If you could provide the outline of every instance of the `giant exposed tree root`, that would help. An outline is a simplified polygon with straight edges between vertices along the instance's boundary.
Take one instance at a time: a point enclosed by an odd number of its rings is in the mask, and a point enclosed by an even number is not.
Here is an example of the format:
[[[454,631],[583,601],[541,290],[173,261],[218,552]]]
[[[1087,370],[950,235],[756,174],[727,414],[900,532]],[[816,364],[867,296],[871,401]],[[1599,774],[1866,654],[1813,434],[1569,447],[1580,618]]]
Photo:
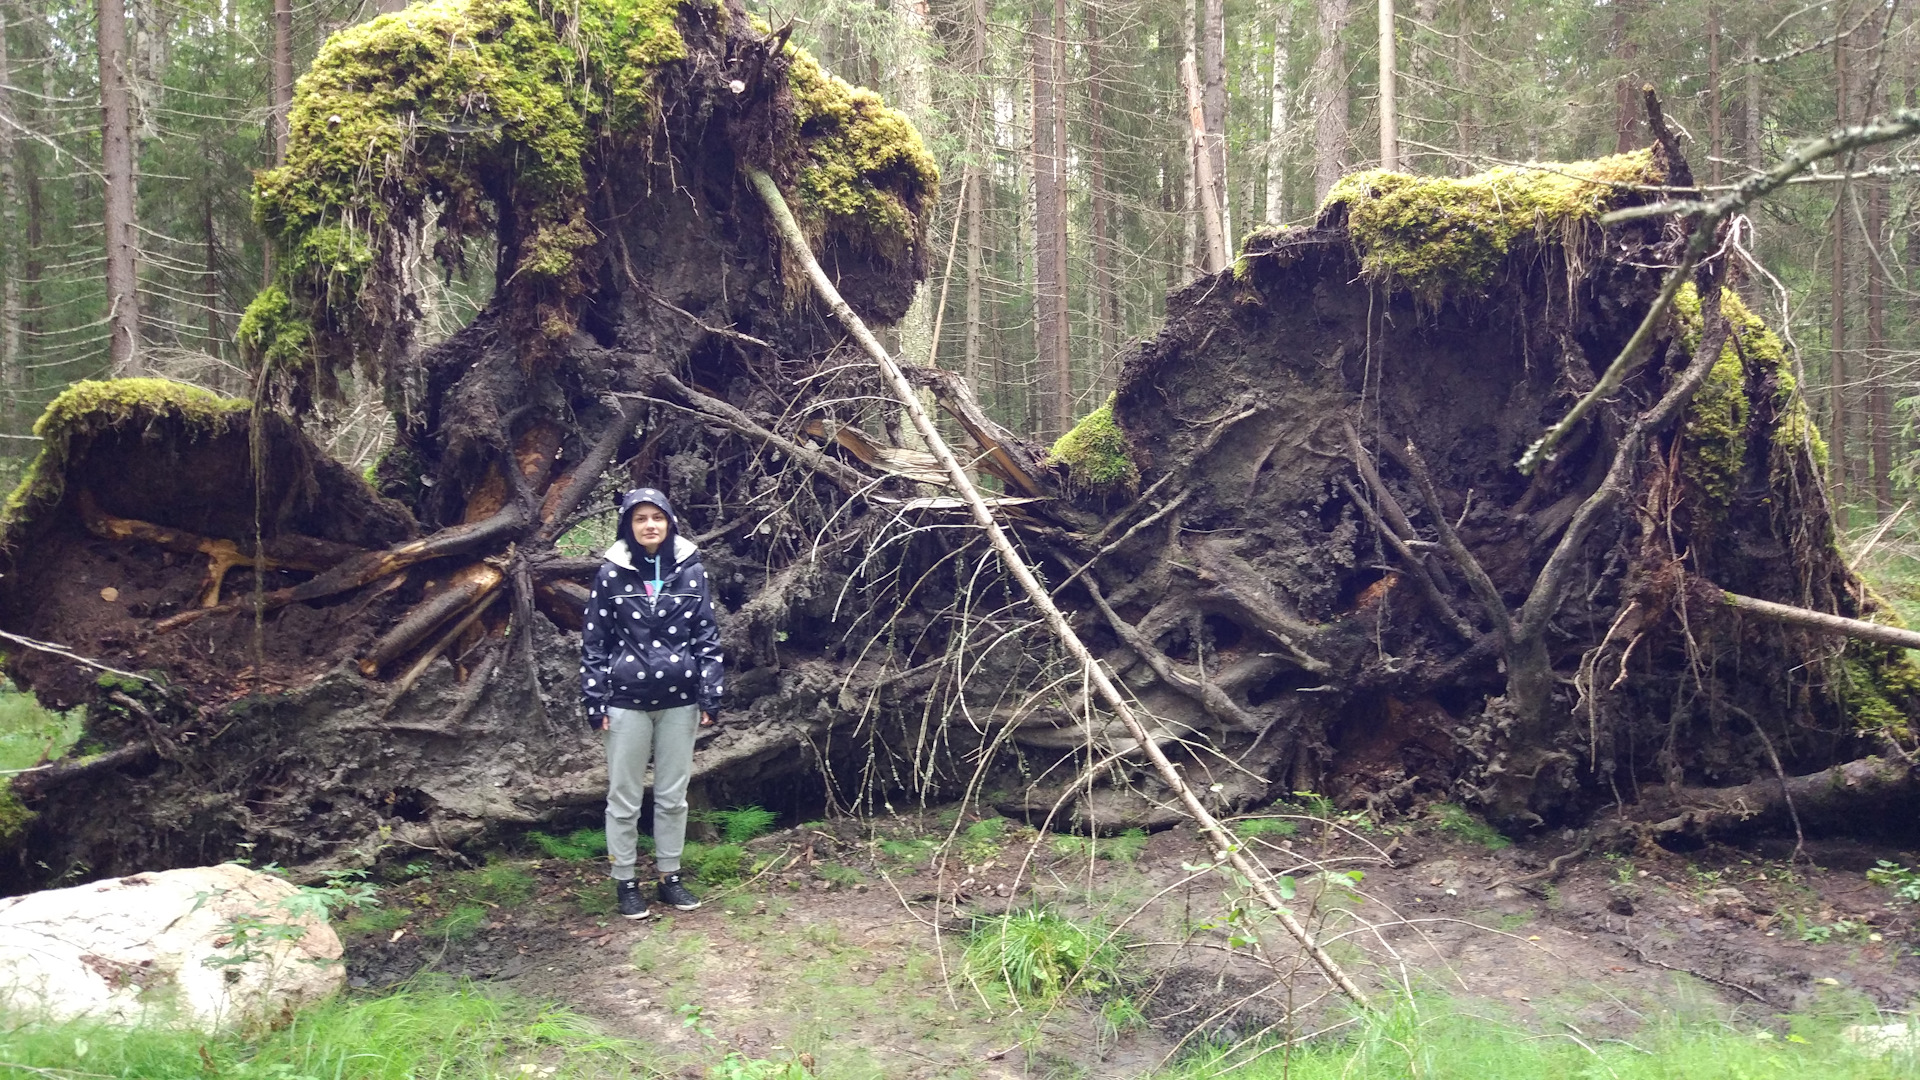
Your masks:
[[[1129,349],[1116,398],[1061,462],[997,426],[950,373],[907,370],[971,439],[971,467],[1006,488],[990,508],[1128,700],[1135,732],[1054,647],[929,463],[891,438],[890,395],[803,294],[744,175],[758,165],[780,185],[818,157],[822,128],[796,124],[784,53],[739,17],[690,7],[677,18],[689,54],[660,69],[652,158],[618,144],[591,170],[608,191],[580,293],[504,296],[449,341],[382,354],[372,371],[402,409],[398,444],[367,484],[330,461],[282,414],[161,386],[81,388],[48,416],[48,452],[9,517],[0,627],[155,680],[121,680],[44,649],[10,650],[7,670],[51,704],[89,704],[87,757],[19,777],[14,791],[36,818],[14,837],[6,887],[219,857],[244,842],[283,864],[362,864],[389,849],[452,849],[500,830],[592,817],[604,783],[597,744],[575,715],[576,626],[595,558],[553,545],[631,482],[669,486],[718,586],[732,695],[727,724],[702,738],[698,798],[796,809],[978,791],[1009,813],[1052,812],[1095,830],[1149,822],[1172,794],[1143,758],[1160,747],[1209,815],[1303,789],[1374,807],[1433,797],[1471,802],[1516,830],[1583,819],[1652,786],[1700,788],[1811,774],[1901,740],[1918,681],[1895,651],[1734,615],[1721,589],[1859,620],[1872,606],[1835,549],[1788,363],[1763,325],[1733,305],[1664,323],[1645,364],[1531,476],[1514,463],[1634,334],[1681,236],[1647,220],[1601,229],[1598,211],[1640,197],[1602,181],[1548,198],[1513,175],[1460,182],[1354,177],[1315,227],[1252,238],[1240,265],[1174,294],[1162,333]],[[917,217],[880,248],[816,217],[824,265],[862,317],[882,322],[905,309],[901,278],[920,267]],[[1423,221],[1444,235],[1498,232],[1496,254],[1470,268],[1419,260]],[[871,182],[920,214],[930,192],[893,171]],[[1657,182],[1647,157],[1568,168]],[[266,356],[263,396],[301,402]],[[558,339],[525,318],[539,309],[576,320]],[[1516,206],[1530,216],[1508,233],[1482,219]],[[367,289],[405,289],[374,265]]]

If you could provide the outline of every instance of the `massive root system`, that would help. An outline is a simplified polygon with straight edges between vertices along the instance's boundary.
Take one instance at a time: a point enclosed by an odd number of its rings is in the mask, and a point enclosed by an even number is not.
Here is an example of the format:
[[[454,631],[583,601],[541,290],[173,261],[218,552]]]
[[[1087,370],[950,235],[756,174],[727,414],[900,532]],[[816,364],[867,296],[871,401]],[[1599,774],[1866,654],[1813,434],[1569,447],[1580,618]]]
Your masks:
[[[357,865],[389,848],[449,850],[498,830],[592,814],[605,777],[573,696],[577,625],[594,554],[556,546],[631,482],[669,487],[718,587],[732,687],[728,721],[698,749],[703,799],[859,807],[973,789],[1004,809],[1097,829],[1167,820],[1130,737],[1089,699],[917,447],[906,444],[876,377],[828,325],[744,179],[755,168],[777,179],[842,293],[870,321],[898,319],[925,269],[924,226],[937,178],[909,124],[729,7],[598,0],[555,12],[514,0],[436,0],[336,37],[300,88],[288,167],[263,177],[259,197],[282,262],[244,327],[259,384],[251,403],[159,383],[82,384],[49,410],[42,459],[9,507],[0,607],[9,673],[53,706],[88,705],[88,735],[74,755],[14,779],[11,886],[217,858],[243,842],[280,863]],[[1514,463],[1625,344],[1683,233],[1665,224],[1598,221],[1685,167],[1660,153],[1452,182],[1368,174],[1346,180],[1312,227],[1253,237],[1237,267],[1176,293],[1162,333],[1127,352],[1119,392],[1050,454],[997,427],[949,373],[910,371],[968,439],[1005,520],[1153,724],[1154,738],[1228,807],[1308,789],[1385,811],[1428,796],[1470,801],[1514,829],[1579,820],[1650,785],[1694,789],[1816,771],[1904,737],[1916,683],[1903,658],[1734,614],[1721,589],[1854,617],[1876,609],[1838,553],[1790,355],[1710,265],[1658,333],[1650,361],[1538,471]],[[349,377],[377,382],[396,417],[397,445],[365,479],[326,459],[299,421]],[[415,343],[411,268],[428,252],[455,270],[492,251],[493,301],[469,327],[428,348]],[[361,169],[346,144],[377,150],[382,169]]]

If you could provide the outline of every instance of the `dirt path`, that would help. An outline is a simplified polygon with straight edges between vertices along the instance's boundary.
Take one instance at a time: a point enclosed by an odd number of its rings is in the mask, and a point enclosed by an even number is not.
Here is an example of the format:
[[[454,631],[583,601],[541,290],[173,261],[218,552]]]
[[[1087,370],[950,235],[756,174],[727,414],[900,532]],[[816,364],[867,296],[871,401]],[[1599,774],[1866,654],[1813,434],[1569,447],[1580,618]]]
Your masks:
[[[929,815],[785,830],[747,846],[762,871],[748,882],[710,891],[704,908],[631,923],[610,914],[610,891],[596,862],[506,858],[464,873],[414,864],[419,876],[386,888],[387,907],[354,923],[348,946],[355,986],[380,986],[426,969],[503,983],[522,995],[561,1002],[602,1020],[609,1030],[662,1048],[662,1066],[696,1078],[730,1052],[768,1061],[804,1060],[819,1077],[1147,1076],[1184,1044],[1306,1032],[1339,1019],[1340,1009],[1277,933],[1235,902],[1226,879],[1197,865],[1204,849],[1185,828],[1097,845],[990,824],[961,830],[944,864],[930,854],[947,830]],[[1490,851],[1471,822],[1456,816],[1382,828],[1355,816],[1273,818],[1257,840],[1269,864],[1292,872],[1301,905],[1342,961],[1376,982],[1491,1002],[1516,1019],[1618,1033],[1682,1007],[1738,1014],[1754,1024],[1846,994],[1895,1008],[1920,995],[1914,910],[1862,875],[1881,858],[1914,864],[1913,854],[1838,844],[1814,847],[1798,867],[1733,850],[1567,859],[1557,880],[1542,872],[1576,844],[1571,836]],[[1119,929],[1126,974],[1118,984],[1047,1007],[1018,1008],[992,980],[969,978],[961,955],[972,918],[1038,904]]]

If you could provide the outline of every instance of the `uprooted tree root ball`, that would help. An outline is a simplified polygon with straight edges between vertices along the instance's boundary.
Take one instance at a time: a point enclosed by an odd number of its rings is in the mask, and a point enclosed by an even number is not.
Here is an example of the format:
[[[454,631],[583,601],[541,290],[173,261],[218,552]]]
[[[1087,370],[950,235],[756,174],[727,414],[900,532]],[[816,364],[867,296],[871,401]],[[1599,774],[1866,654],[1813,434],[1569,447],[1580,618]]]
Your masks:
[[[605,0],[551,9],[514,0],[435,0],[338,35],[300,87],[288,167],[263,177],[256,199],[280,246],[280,277],[248,315],[261,400],[235,403],[160,383],[79,386],[43,420],[46,451],[10,507],[0,606],[8,672],[51,704],[91,706],[83,754],[21,777],[8,887],[217,858],[248,842],[257,858],[316,867],[365,864],[388,849],[455,849],[498,831],[588,821],[605,788],[599,748],[573,704],[583,580],[598,564],[555,545],[632,483],[669,488],[714,581],[729,662],[730,718],[698,747],[696,798],[790,809],[981,792],[1005,812],[1101,832],[1172,820],[1130,737],[1084,690],[918,448],[902,445],[878,375],[846,354],[744,177],[768,172],[853,307],[882,324],[903,313],[920,276],[936,172],[909,123],[729,7]],[[995,507],[1205,798],[1233,808],[1303,790],[1383,811],[1436,797],[1481,808],[1509,830],[1581,821],[1653,784],[1688,793],[1819,771],[1905,741],[1920,681],[1896,648],[1855,646],[1734,614],[1719,589],[1852,616],[1884,617],[1839,555],[1816,472],[1821,451],[1781,343],[1712,276],[1681,300],[1646,365],[1538,471],[1514,462],[1614,356],[1647,312],[1682,233],[1663,224],[1599,220],[1676,175],[1659,153],[1453,182],[1366,175],[1344,183],[1313,227],[1255,236],[1234,268],[1175,294],[1164,330],[1128,351],[1114,398],[1049,452],[997,427],[950,373],[908,370],[974,442],[972,459],[1006,491]],[[384,389],[399,440],[366,481],[325,458],[295,417],[353,367]],[[408,268],[426,251],[450,266],[494,254],[494,302],[446,342],[414,346]],[[1686,411],[1650,429],[1639,420],[1698,356],[1712,361]]]

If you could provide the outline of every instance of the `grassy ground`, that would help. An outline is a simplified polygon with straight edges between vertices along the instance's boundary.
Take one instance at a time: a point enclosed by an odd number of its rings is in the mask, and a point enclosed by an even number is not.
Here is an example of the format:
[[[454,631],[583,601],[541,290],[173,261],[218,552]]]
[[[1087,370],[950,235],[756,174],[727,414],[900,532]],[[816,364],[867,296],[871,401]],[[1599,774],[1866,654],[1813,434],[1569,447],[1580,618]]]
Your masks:
[[[298,1015],[285,1027],[252,1037],[216,1037],[157,1029],[123,1031],[82,1023],[48,1026],[0,1024],[0,1076],[189,1078],[440,1078],[444,1080],[697,1076],[723,1080],[800,1080],[817,1074],[844,1073],[846,1062],[830,1062],[837,1016],[822,1014],[808,1046],[771,1061],[736,1052],[708,1056],[704,1067],[633,1039],[610,1037],[598,1024],[570,1011],[451,981],[421,979],[380,995],[349,994]],[[1275,1040],[1231,1054],[1202,1046],[1158,1074],[1156,1080],[1200,1080],[1229,1075],[1241,1080],[1547,1080],[1747,1080],[1816,1076],[1826,1080],[1885,1080],[1916,1075],[1920,1060],[1911,1049],[1877,1057],[1843,1037],[1845,1026],[1864,1017],[1845,1000],[1818,1014],[1733,1019],[1704,1007],[1698,1014],[1653,1018],[1630,1038],[1591,1037],[1569,1023],[1544,1032],[1519,1025],[1482,1004],[1426,997],[1400,1001],[1377,1020],[1351,1022],[1332,1032],[1294,1042]],[[682,957],[635,957],[640,964],[683,964]],[[797,988],[819,974],[804,967],[795,972]],[[888,1008],[884,994],[861,1004],[872,1010]],[[689,1025],[700,1025],[698,1010],[689,1010]]]
[[[0,681],[0,773],[28,768],[44,759],[60,757],[78,738],[84,721],[84,712],[77,709],[64,714],[41,709],[31,695],[20,692]]]

